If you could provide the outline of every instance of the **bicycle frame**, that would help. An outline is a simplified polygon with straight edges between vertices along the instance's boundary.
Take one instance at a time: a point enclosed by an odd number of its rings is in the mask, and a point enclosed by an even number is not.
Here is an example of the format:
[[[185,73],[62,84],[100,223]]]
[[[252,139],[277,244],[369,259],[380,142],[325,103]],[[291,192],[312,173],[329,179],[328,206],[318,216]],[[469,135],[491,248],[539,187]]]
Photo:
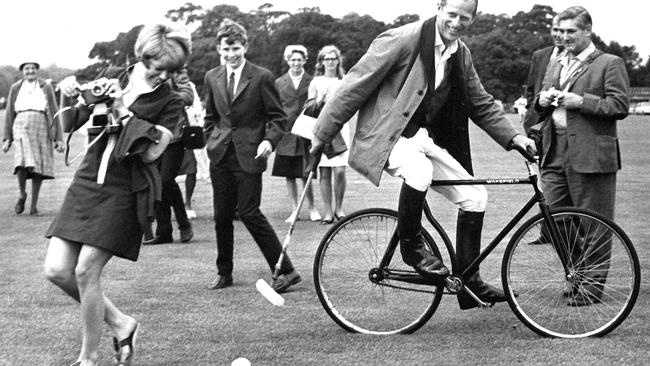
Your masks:
[[[558,244],[560,240],[559,230],[554,223],[550,210],[542,191],[538,188],[538,177],[532,167],[533,163],[525,161],[528,171],[528,178],[504,178],[457,180],[433,180],[430,186],[467,185],[517,185],[528,184],[533,187],[534,193],[530,199],[496,236],[480,253],[478,257],[461,273],[455,273],[451,275],[465,280],[478,269],[480,264],[499,244],[508,233],[519,224],[526,214],[538,203],[544,222],[547,226],[551,239],[563,265],[566,276],[570,273],[567,266],[569,255],[564,247]],[[385,269],[380,278],[417,284],[425,284],[436,285],[436,284],[412,272],[389,270],[387,268],[399,242],[398,234],[395,233],[379,265],[378,269]],[[425,199],[424,214],[428,221],[441,233],[446,233],[434,216],[428,203]],[[453,260],[455,251],[448,236],[444,235],[443,241]],[[451,282],[446,283],[459,290],[458,286],[453,286]]]

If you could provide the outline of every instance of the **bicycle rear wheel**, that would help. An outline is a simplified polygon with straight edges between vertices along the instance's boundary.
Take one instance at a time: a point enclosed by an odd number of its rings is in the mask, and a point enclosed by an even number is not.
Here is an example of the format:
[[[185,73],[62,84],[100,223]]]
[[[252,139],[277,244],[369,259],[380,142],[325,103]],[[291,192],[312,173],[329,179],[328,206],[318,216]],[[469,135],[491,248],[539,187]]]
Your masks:
[[[545,336],[567,338],[576,338],[605,335],[623,322],[633,308],[640,287],[640,269],[638,257],[632,244],[624,231],[610,220],[591,211],[575,208],[560,208],[551,211],[554,224],[558,230],[559,238],[558,247],[551,244],[552,239],[540,213],[523,224],[514,235],[505,250],[502,268],[502,279],[510,307],[520,320],[533,331]],[[566,249],[568,274],[564,269],[557,250],[560,246]]]
[[[371,281],[370,274],[373,269],[378,269],[391,240],[396,240],[397,220],[397,213],[392,210],[378,208],[362,210],[349,215],[330,229],[321,241],[316,254],[313,271],[314,283],[319,300],[330,317],[343,328],[351,332],[382,335],[413,332],[427,322],[436,310],[442,297],[442,287],[410,283],[386,279]],[[402,262],[398,246],[396,252],[386,269],[404,274],[416,274],[414,270]],[[434,254],[441,256],[430,235],[423,229],[423,235],[427,244]]]

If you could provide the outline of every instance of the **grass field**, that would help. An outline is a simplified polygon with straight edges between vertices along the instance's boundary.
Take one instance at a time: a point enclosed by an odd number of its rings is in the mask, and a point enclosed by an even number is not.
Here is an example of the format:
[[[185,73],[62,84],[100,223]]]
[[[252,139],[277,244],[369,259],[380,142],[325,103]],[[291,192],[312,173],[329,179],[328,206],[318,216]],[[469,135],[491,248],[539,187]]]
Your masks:
[[[329,227],[306,221],[297,224],[289,250],[291,257],[304,281],[284,297],[288,304],[283,308],[274,308],[255,290],[255,281],[260,277],[270,282],[270,272],[260,252],[241,223],[235,224],[235,286],[222,291],[210,291],[205,287],[216,275],[214,261],[216,248],[212,217],[212,197],[209,182],[200,181],[194,197],[194,205],[199,217],[194,223],[195,239],[189,244],[175,244],[143,248],[138,263],[115,259],[106,266],[103,278],[104,291],[121,309],[137,318],[142,326],[137,346],[136,365],[228,365],[237,357],[246,357],[255,365],[414,365],[418,364],[467,365],[473,364],[626,365],[645,365],[650,357],[650,286],[644,281],[634,310],[625,322],[611,334],[601,338],[566,340],[541,338],[521,324],[505,303],[486,310],[459,311],[454,298],[445,297],[433,318],[413,335],[382,337],[365,336],[347,333],[330,320],[317,299],[311,276],[313,257],[320,239]],[[14,215],[13,208],[18,195],[10,153],[0,156],[0,218],[2,230],[0,250],[0,365],[67,365],[76,359],[80,347],[81,335],[78,305],[45,279],[41,271],[47,242],[43,235],[59,207],[76,166],[65,168],[61,155],[57,155],[57,180],[44,182],[39,206],[42,216]],[[640,256],[643,276],[650,270],[650,208],[648,204],[650,117],[631,116],[618,125],[623,158],[623,170],[618,174],[617,221],[632,239]],[[503,151],[482,132],[472,129],[474,164],[477,177],[520,177],[525,175],[523,162],[517,154]],[[349,169],[345,207],[348,213],[361,208],[377,206],[395,208],[399,182],[386,176],[379,189]],[[529,195],[526,186],[494,186],[488,189],[490,196],[483,241],[488,242]],[[282,240],[288,228],[283,220],[291,214],[283,179],[272,177],[266,172],[262,208]],[[454,235],[456,208],[431,193],[430,198],[435,212],[450,235]],[[498,284],[503,244],[482,265],[482,276]],[[111,335],[107,329],[102,340],[100,358],[103,365],[111,364]],[[80,147],[80,139],[75,139],[75,146]]]

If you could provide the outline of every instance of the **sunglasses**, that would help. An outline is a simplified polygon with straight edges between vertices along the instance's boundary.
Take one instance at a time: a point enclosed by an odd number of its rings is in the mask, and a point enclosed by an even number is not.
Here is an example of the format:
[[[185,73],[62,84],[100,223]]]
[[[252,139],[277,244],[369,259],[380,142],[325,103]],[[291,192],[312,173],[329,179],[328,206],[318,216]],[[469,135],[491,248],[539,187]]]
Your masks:
[[[327,57],[322,59],[324,61],[336,61],[339,59],[335,57],[336,58]]]

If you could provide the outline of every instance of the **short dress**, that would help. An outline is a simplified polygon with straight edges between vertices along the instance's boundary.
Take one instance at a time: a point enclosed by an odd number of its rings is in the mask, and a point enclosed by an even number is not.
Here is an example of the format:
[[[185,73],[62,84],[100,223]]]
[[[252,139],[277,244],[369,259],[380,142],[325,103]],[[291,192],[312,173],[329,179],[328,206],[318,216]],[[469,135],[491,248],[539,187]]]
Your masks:
[[[349,142],[350,132],[349,123],[345,123],[340,132],[348,148],[347,150],[331,158],[329,158],[323,153],[318,167],[343,167],[348,165],[348,161],[350,141]],[[339,88],[342,82],[341,79],[322,76],[314,76],[310,89],[316,88],[315,89],[319,95],[326,93],[330,96]]]
[[[105,133],[89,148],[74,177],[64,199],[62,206],[47,232],[46,237],[56,237],[66,240],[105,249],[116,256],[134,261],[138,259],[143,233],[143,229],[140,222],[137,193],[149,189],[146,180],[139,179],[143,164],[138,156],[117,160],[117,148],[109,155],[104,184],[98,183],[98,173],[103,154],[106,149],[109,138]],[[172,131],[181,115],[183,106],[183,100],[165,82],[149,93],[140,95],[128,108],[134,115],[128,122],[129,126],[155,130],[154,124],[161,125]],[[99,135],[89,130],[88,140],[92,141]],[[77,128],[84,124],[83,117],[75,118]],[[75,116],[83,114],[75,108],[71,111]],[[119,133],[124,134],[126,127]]]

